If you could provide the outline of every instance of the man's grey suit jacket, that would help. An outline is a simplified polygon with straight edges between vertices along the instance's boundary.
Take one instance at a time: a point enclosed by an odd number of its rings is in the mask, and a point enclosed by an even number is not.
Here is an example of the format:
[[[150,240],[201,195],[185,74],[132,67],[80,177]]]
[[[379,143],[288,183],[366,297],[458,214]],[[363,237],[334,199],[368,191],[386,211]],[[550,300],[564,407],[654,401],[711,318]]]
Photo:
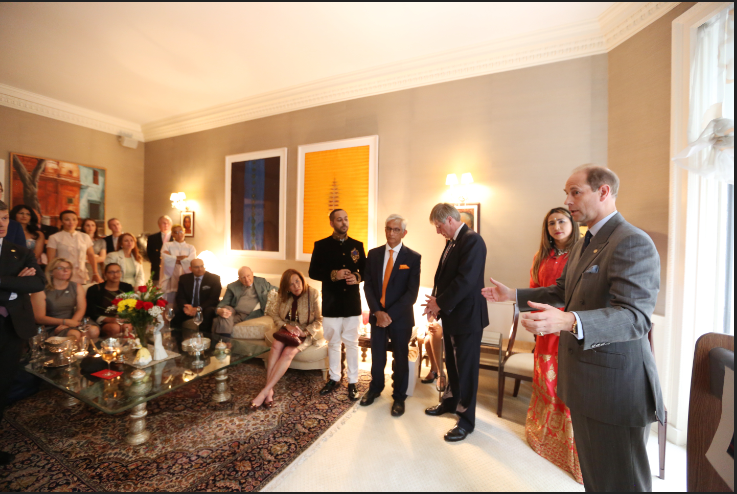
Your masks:
[[[583,242],[577,243],[561,276],[553,286],[533,289],[520,289],[517,293],[520,311],[529,311],[528,301],[544,303],[577,312],[583,327],[584,340],[580,341],[570,332],[561,332],[559,346],[558,395],[571,410],[604,423],[633,427],[645,427],[656,420],[663,421],[664,408],[659,380],[648,337],[660,282],[660,261],[655,247],[648,234],[626,222],[618,212],[605,223],[582,255]]]

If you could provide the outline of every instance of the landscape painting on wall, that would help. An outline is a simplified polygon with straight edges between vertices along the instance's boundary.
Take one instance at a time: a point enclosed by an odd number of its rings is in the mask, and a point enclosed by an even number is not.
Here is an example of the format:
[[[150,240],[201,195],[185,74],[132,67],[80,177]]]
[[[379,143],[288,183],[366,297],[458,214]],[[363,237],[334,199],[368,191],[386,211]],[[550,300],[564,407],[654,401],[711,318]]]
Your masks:
[[[332,231],[329,222],[329,213],[335,209],[343,209],[347,212],[350,223],[349,237],[362,241],[366,250],[376,242],[376,221],[378,158],[378,135],[351,139],[299,146],[299,172],[296,259],[302,261],[309,261],[316,241],[331,235]]]
[[[278,259],[286,259],[285,249],[286,197],[286,147],[276,150],[248,153],[226,157],[226,249],[239,254],[254,257]]]
[[[91,218],[97,223],[99,229],[104,229],[105,212],[106,169],[46,158],[11,153],[10,158],[11,164],[10,197],[12,206],[23,204],[36,210],[42,224],[60,227],[59,213],[65,210],[71,210],[77,213],[80,219]]]

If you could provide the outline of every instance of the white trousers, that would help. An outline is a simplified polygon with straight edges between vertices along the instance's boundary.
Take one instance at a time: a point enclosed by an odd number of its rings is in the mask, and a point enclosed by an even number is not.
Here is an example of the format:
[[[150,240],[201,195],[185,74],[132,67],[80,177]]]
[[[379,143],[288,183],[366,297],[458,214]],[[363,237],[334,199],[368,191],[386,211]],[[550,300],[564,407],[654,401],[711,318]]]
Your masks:
[[[358,380],[358,333],[362,315],[342,318],[323,317],[323,330],[325,339],[328,341],[328,346],[330,379],[339,382],[341,379],[341,343],[345,344],[346,352],[347,376],[350,384],[355,384]]]

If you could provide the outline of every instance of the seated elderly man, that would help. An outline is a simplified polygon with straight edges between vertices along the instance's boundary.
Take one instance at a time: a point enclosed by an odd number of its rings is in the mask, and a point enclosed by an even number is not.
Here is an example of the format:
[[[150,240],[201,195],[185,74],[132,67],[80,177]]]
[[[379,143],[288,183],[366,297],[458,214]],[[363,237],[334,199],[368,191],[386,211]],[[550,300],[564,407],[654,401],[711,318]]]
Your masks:
[[[228,285],[225,294],[216,311],[217,315],[213,325],[213,332],[225,335],[232,335],[234,325],[242,321],[248,320],[263,316],[266,308],[269,291],[279,288],[270,284],[266,279],[254,276],[253,272],[249,267],[243,266],[238,271],[238,280]]]
[[[202,309],[203,320],[199,329],[206,332],[211,330],[216,309],[221,291],[221,284],[220,277],[212,273],[206,272],[203,259],[193,259],[190,265],[191,272],[182,275],[179,279],[175,302],[175,316],[172,322],[172,327],[180,328],[184,322],[195,317],[198,308]]]

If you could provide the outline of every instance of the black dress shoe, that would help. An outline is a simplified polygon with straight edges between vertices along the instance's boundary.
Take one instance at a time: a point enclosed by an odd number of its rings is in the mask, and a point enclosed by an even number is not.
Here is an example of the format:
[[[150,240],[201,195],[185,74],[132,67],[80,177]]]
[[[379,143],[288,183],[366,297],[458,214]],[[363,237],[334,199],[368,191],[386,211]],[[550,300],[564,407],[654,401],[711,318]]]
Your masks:
[[[10,464],[15,458],[16,457],[12,454],[7,452],[0,451],[0,466],[2,466]]]
[[[349,384],[348,387],[348,396],[351,401],[356,401],[359,399],[359,395],[356,384]]]
[[[369,390],[364,395],[361,400],[360,405],[363,406],[367,406],[371,405],[374,401],[374,400],[380,396],[380,393],[376,393]]]
[[[460,426],[456,425],[456,426],[446,433],[444,436],[445,441],[450,442],[456,442],[464,440],[468,436],[468,432]]]
[[[403,401],[399,401],[395,400],[392,406],[391,411],[391,415],[397,417],[401,416],[404,414],[405,410],[405,405]]]
[[[338,386],[339,384],[337,381],[329,380],[328,381],[318,394],[323,395],[325,395],[331,392],[334,388]]]
[[[438,416],[442,415],[446,413],[451,413],[452,411],[445,408],[442,403],[439,404],[433,407],[427,408],[425,411],[426,414],[432,416]]]
[[[426,384],[430,384],[434,382],[437,378],[438,376],[436,372],[430,372],[425,379],[421,379],[421,383]]]

